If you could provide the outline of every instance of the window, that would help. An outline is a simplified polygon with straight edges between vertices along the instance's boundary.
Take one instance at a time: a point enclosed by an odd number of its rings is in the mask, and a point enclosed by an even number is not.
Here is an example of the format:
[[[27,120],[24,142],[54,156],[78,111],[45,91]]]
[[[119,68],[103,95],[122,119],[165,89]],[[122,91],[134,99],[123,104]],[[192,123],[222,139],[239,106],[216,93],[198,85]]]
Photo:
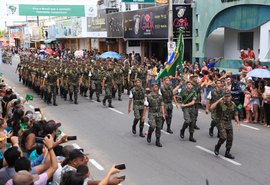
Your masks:
[[[199,36],[199,32],[198,29],[195,29],[195,36],[198,37]]]
[[[199,24],[200,21],[200,15],[198,14],[196,14],[196,19]]]
[[[130,11],[131,9],[131,7],[129,3],[127,3],[125,4],[126,10],[126,11]]]
[[[252,32],[240,32],[239,35],[239,50],[243,49],[246,50],[248,48],[253,49],[254,35],[254,33]]]
[[[135,40],[132,40],[128,41],[128,47],[140,47],[140,41]]]
[[[199,43],[196,43],[196,51],[199,51]]]

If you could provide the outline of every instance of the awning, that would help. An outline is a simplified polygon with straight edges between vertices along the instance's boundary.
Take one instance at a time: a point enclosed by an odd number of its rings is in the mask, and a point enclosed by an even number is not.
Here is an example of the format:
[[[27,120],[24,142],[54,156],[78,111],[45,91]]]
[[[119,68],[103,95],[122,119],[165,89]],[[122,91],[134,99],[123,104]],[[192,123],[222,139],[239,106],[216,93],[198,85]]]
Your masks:
[[[49,43],[54,42],[52,41],[56,41],[56,39],[46,39],[48,40],[44,40],[44,43],[48,44]]]

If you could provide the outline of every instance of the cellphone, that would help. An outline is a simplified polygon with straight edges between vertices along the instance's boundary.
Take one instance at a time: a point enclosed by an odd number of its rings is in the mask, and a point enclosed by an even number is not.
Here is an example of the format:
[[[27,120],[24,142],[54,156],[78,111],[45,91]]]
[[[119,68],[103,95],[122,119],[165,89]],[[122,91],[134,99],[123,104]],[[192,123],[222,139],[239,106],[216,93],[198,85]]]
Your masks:
[[[119,179],[119,180],[124,181],[126,177],[125,175],[123,176],[116,177]]]
[[[73,140],[77,140],[77,136],[68,136],[67,139],[68,141]]]
[[[126,167],[125,164],[117,164],[119,165],[115,165],[115,168],[119,170],[123,170],[127,168]]]
[[[40,112],[40,108],[34,108],[34,112]]]
[[[7,138],[6,142],[7,140],[7,143],[11,143],[11,138]]]

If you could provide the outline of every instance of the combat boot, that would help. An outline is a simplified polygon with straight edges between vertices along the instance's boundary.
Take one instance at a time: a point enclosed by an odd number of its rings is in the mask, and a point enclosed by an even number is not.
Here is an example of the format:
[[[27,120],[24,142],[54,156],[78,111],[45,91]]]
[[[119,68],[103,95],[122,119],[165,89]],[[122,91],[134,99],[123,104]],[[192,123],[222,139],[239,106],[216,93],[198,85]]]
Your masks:
[[[106,99],[103,99],[102,104],[103,102],[103,106],[106,106]]]
[[[183,140],[184,136],[185,130],[183,127],[180,131],[180,136]]]
[[[193,136],[193,133],[190,133],[189,141],[193,142],[197,142],[196,141]]]
[[[134,119],[132,127],[132,133],[135,134],[136,134],[136,126],[138,122],[138,120],[136,119]]]
[[[73,101],[72,94],[68,95],[70,96],[70,102],[72,102]]]
[[[195,124],[194,129],[199,130],[201,129],[196,125]]]
[[[143,134],[143,128],[140,128],[140,132],[139,136],[143,138],[146,136]]]
[[[173,134],[173,132],[170,127],[170,124],[168,124],[167,127],[167,133]]]
[[[108,108],[109,107],[110,108],[114,108],[114,105],[113,107],[110,101]]]
[[[101,102],[100,98],[98,96],[97,101],[97,102]],[[91,98],[90,98],[91,100],[93,99]]]
[[[226,149],[225,156],[227,158],[231,159],[235,159],[235,157],[230,153],[230,149]]]
[[[160,137],[157,137],[156,140],[156,146],[158,147],[162,147],[162,144],[160,142]]]
[[[150,126],[148,131],[147,138],[147,142],[150,143],[151,143],[151,138],[153,130]]]
[[[216,146],[215,144],[215,150],[214,151],[215,155],[217,155],[218,157],[219,153],[219,152],[221,145],[217,144]]]
[[[58,106],[55,99],[54,101],[53,99],[53,104],[54,106]]]
[[[212,137],[213,137],[213,131],[214,127],[210,127],[209,130],[209,136]]]
[[[74,104],[78,104],[77,98],[76,100],[75,98]]]
[[[118,100],[121,101],[122,101],[121,97],[119,97]]]

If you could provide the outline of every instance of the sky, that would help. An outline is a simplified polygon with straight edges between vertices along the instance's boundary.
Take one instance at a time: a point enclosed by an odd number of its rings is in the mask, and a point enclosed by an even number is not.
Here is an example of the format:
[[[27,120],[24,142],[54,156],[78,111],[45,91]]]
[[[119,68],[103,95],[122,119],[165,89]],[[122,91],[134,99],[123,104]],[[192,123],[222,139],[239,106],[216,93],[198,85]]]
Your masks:
[[[21,21],[25,21],[26,19],[26,17],[25,16],[21,16],[19,17],[15,16],[11,17],[12,16],[7,16],[6,5],[8,1],[8,4],[63,4],[67,5],[78,4],[96,4],[97,0],[75,0],[77,1],[71,0],[56,0],[58,1],[52,0],[0,0],[0,30],[3,29],[5,29],[5,22],[11,23],[14,21],[20,22]]]

